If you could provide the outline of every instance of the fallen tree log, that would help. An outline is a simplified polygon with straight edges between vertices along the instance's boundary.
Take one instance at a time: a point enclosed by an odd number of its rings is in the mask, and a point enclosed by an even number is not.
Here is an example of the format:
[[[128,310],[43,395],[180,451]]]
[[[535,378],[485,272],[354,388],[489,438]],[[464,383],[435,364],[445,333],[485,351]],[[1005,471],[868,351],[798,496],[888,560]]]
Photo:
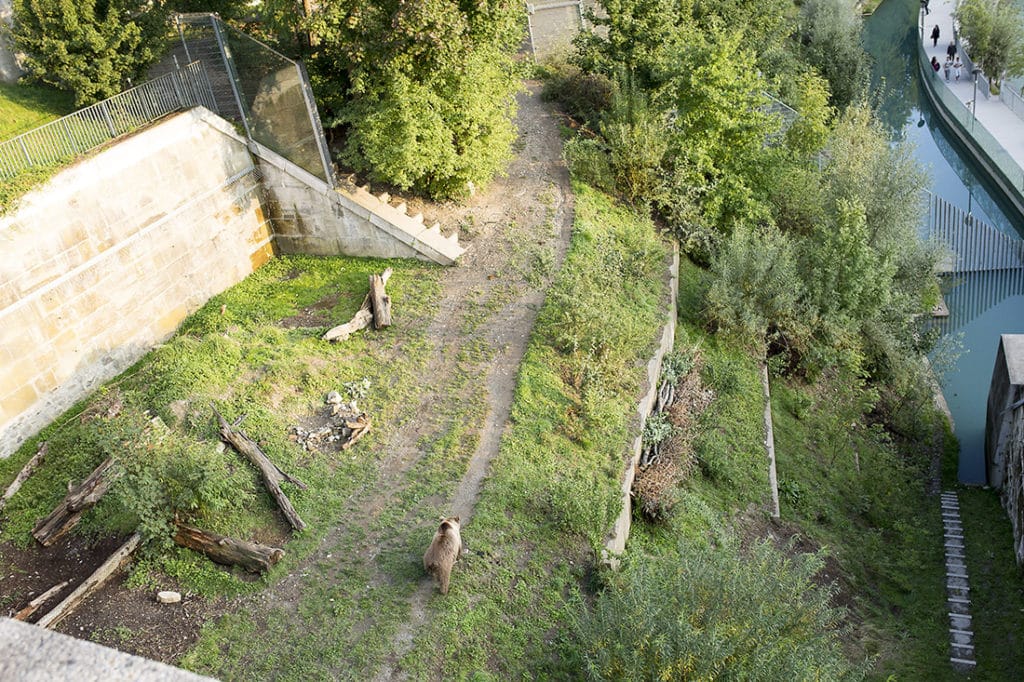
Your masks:
[[[7,503],[20,488],[27,479],[33,474],[36,469],[43,461],[48,451],[48,442],[44,442],[39,447],[37,451],[21,470],[0,499],[0,510],[4,509]]]
[[[380,280],[379,288],[381,296],[387,300],[387,311],[386,315],[387,325],[391,325],[390,306],[390,298],[384,295],[384,288],[393,271],[391,268],[387,268],[381,275],[370,275],[370,290],[365,297],[359,309],[350,321],[329,330],[322,336],[322,340],[333,342],[345,341],[352,333],[368,326],[371,320],[374,320],[375,314],[372,297],[374,286],[374,277]],[[385,325],[376,325],[378,329]]]
[[[27,606],[22,609],[13,616],[14,620],[26,621],[39,607],[66,587],[70,582],[68,579],[52,587],[29,602]]]
[[[251,572],[265,572],[278,562],[285,553],[282,549],[228,537],[178,522],[176,526],[176,532],[173,539],[176,544],[202,553],[215,562],[226,565],[238,565]]]
[[[135,550],[140,546],[142,539],[141,533],[136,532],[91,575],[51,611],[44,615],[36,624],[46,628],[53,628],[69,615],[79,604],[96,591],[115,573]]]
[[[390,299],[385,292],[385,281],[381,275],[371,274],[369,277],[369,295],[371,302],[371,307],[373,312],[374,328],[378,330],[391,325],[391,304]]]
[[[261,472],[264,482],[288,521],[294,529],[300,531],[305,529],[306,525],[294,508],[286,494],[282,490],[280,485],[285,479],[303,490],[307,489],[306,485],[301,481],[283,471],[271,461],[257,444],[243,432],[232,427],[214,407],[214,412],[218,420],[221,438],[246,457]]]
[[[68,485],[68,493],[62,502],[45,518],[37,522],[31,533],[43,546],[50,546],[78,523],[83,513],[94,506],[121,474],[121,470],[114,467],[114,458],[109,458],[102,463],[78,486]]]

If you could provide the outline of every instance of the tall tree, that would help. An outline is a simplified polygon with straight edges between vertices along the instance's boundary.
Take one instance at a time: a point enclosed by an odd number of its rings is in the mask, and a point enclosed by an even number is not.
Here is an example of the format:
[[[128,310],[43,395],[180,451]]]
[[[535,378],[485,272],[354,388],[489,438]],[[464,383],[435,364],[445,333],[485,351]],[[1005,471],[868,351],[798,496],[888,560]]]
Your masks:
[[[32,78],[74,93],[76,105],[81,106],[109,97],[121,91],[130,79],[135,78],[159,55],[165,17],[161,4],[130,0],[12,0],[13,22],[11,33],[15,47],[26,55],[24,64]]]
[[[862,23],[859,6],[854,0],[807,0],[801,7],[802,32],[801,37],[804,59],[819,71],[829,82],[833,105],[842,108],[859,99],[866,89],[869,77],[868,60],[862,44]]]
[[[998,91],[1004,77],[1024,74],[1024,16],[1018,6],[1009,0],[962,0],[955,12],[955,16],[960,25],[960,35],[967,44],[967,49],[973,60],[979,65],[990,82],[993,92]]]
[[[413,187],[439,197],[456,196],[490,180],[506,162],[514,136],[514,94],[519,88],[512,57],[522,37],[522,5],[514,0],[423,0],[325,0],[318,4],[305,23],[316,38],[310,67],[328,125],[344,128],[344,160],[358,170],[403,188]]]

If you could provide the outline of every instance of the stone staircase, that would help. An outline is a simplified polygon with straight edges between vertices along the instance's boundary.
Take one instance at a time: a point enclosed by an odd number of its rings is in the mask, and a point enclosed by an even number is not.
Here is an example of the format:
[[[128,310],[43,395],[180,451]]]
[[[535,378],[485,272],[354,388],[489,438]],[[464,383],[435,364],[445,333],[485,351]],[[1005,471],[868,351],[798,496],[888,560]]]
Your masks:
[[[962,670],[973,670],[976,664],[973,640],[972,618],[970,614],[970,588],[965,556],[964,533],[959,511],[959,503],[957,493],[950,491],[946,491],[941,494],[941,511],[944,529],[944,541],[946,570],[947,612],[949,620],[950,662],[956,668]]]
[[[388,231],[396,238],[412,247],[418,252],[430,254],[431,260],[447,265],[452,265],[465,250],[459,243],[457,232],[447,236],[440,231],[440,224],[435,222],[427,226],[421,213],[409,216],[407,205],[403,200],[392,206],[391,197],[387,192],[374,195],[368,184],[358,185],[354,175],[340,177],[336,191],[369,212],[371,222]]]

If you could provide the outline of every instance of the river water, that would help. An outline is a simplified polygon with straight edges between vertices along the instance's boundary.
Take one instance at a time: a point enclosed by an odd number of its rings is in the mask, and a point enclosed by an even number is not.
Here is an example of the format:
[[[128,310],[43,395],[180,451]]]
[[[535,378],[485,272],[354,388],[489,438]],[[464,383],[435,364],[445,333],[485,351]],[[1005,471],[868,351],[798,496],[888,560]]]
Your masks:
[[[999,193],[975,166],[968,155],[947,137],[920,87],[917,53],[919,0],[887,0],[865,21],[864,44],[872,59],[872,88],[882,120],[895,138],[907,139],[914,145],[917,159],[930,171],[930,191],[1004,232],[1024,237],[1024,226],[1011,209],[1002,207]],[[1004,284],[998,277],[971,277],[946,283],[946,301],[952,313],[935,362],[961,447],[959,474],[962,483],[985,484],[984,431],[987,397],[1000,333],[1024,333],[1024,296],[1002,297],[996,293]],[[951,350],[960,352],[951,363]]]

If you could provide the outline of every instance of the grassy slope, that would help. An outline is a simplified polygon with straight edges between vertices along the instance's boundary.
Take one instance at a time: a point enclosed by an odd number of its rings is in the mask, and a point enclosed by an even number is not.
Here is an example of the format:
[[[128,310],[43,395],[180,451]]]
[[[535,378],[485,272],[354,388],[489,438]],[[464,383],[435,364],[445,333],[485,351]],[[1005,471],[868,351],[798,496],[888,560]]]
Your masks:
[[[473,518],[462,534],[471,554],[457,566],[450,595],[432,601],[433,618],[401,665],[416,679],[512,679],[526,677],[568,678],[578,675],[559,655],[557,643],[564,634],[569,599],[591,580],[596,549],[618,511],[618,493],[628,435],[628,420],[640,392],[643,361],[654,347],[654,330],[660,328],[665,250],[655,238],[652,225],[586,187],[577,186],[576,223],[571,249],[553,290],[569,288],[575,295],[559,300],[548,297],[522,366],[511,419]],[[622,344],[589,367],[603,375],[594,383],[580,385],[573,379],[581,358],[558,348],[555,340],[582,317],[604,315],[608,309],[625,317],[630,330]]]
[[[6,140],[73,111],[73,95],[45,86],[0,83],[0,141]]]
[[[773,413],[783,522],[776,532],[803,536],[796,547],[804,552],[821,546],[829,556],[825,579],[839,579],[839,602],[850,608],[851,635],[847,639],[847,654],[855,660],[872,660],[872,679],[958,679],[949,665],[943,581],[942,530],[936,498],[925,494],[924,483],[933,446],[943,451],[947,462],[955,462],[956,442],[944,431],[938,415],[925,409],[918,417],[925,422],[923,431],[937,436],[897,444],[865,414],[857,391],[823,377],[816,386],[772,379]],[[679,535],[702,545],[715,535],[773,527],[765,518],[767,487],[761,438],[761,402],[756,363],[739,350],[701,330],[699,310],[706,275],[684,260],[681,276],[679,348],[701,343],[706,364],[704,380],[716,389],[718,397],[701,419],[704,436],[694,445],[699,467],[680,491],[680,511],[667,524],[653,525],[643,522],[634,525],[632,551],[671,551]],[[972,580],[978,652],[983,666],[971,679],[1012,680],[1024,666],[1019,636],[1024,630],[1024,582],[1012,559],[1009,523],[991,490],[961,490]],[[947,465],[944,474],[946,488],[955,480],[955,465]],[[718,464],[724,452],[729,454],[725,465]]]
[[[312,550],[342,509],[351,491],[372,483],[376,468],[359,456],[341,457],[307,453],[287,439],[288,427],[321,408],[326,391],[343,390],[344,383],[369,378],[373,386],[361,404],[379,426],[402,421],[405,399],[417,388],[408,381],[411,368],[424,361],[428,348],[422,337],[423,314],[434,304],[438,268],[410,261],[383,262],[366,259],[326,259],[287,257],[275,259],[235,287],[213,299],[185,322],[179,334],[112,383],[124,397],[125,405],[154,410],[169,425],[173,437],[183,442],[216,443],[217,437],[209,406],[213,400],[228,417],[247,414],[243,427],[281,467],[304,479],[310,490],[287,489],[297,509],[313,529],[288,541],[286,558],[261,582],[246,582],[183,549],[143,563],[135,581],[145,581],[148,569],[159,566],[179,579],[187,589],[204,593],[249,592],[278,579]],[[0,481],[10,480],[42,439],[51,442],[46,465],[28,481],[6,509],[2,537],[27,546],[31,541],[29,531],[35,518],[46,514],[63,494],[66,480],[83,478],[103,457],[95,448],[83,447],[82,426],[76,416],[87,402],[69,411],[0,465]],[[319,341],[320,329],[286,329],[279,320],[326,299],[331,320],[348,319],[360,304],[368,273],[388,265],[396,270],[388,289],[403,324],[375,334],[361,334],[338,346]],[[287,533],[255,473],[230,451],[222,455],[223,467],[239,472],[241,506],[201,521],[213,531],[283,542]],[[85,516],[79,531],[100,535],[117,528],[117,519],[105,497],[93,512]],[[369,435],[352,453],[372,448],[386,428]]]

